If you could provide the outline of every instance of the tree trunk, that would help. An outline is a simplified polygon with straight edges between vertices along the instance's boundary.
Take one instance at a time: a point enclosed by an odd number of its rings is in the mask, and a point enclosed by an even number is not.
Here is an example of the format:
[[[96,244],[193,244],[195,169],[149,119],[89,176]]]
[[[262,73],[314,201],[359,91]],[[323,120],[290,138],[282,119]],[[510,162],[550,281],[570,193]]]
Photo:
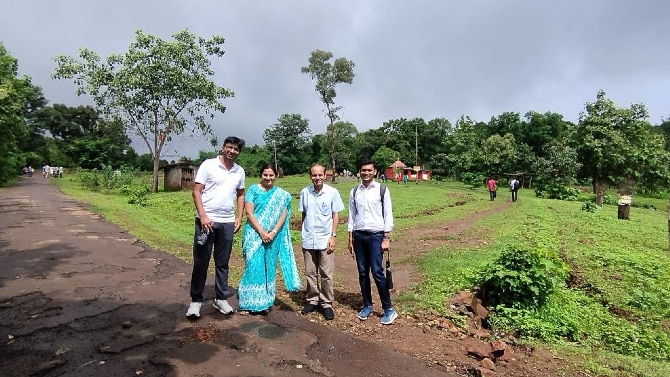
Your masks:
[[[336,176],[335,178],[336,172],[336,165],[334,155],[331,157],[331,161],[332,173],[331,182],[333,182],[333,184],[336,180]]]
[[[629,220],[630,204],[619,204],[618,207],[618,219],[623,220]]]
[[[606,183],[595,180],[593,182],[593,186],[595,197],[595,204],[601,207],[602,207],[603,203],[603,199],[605,186],[605,184]]]
[[[155,194],[158,190],[158,186],[159,166],[159,159],[157,155],[156,156],[152,156],[153,164],[152,178],[151,187],[151,192]]]

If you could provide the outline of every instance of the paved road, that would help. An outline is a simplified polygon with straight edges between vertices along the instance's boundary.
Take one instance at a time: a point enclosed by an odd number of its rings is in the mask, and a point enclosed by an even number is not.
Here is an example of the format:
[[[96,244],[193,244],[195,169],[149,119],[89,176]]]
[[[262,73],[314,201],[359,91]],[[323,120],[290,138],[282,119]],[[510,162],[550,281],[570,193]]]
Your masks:
[[[153,250],[59,192],[48,180],[37,175],[31,178],[24,177],[14,186],[0,190],[0,375],[9,376],[355,376],[449,376],[444,370],[408,357],[380,344],[354,338],[309,321],[289,311],[275,310],[266,317],[233,315],[225,316],[212,309],[210,300],[204,308],[200,320],[192,322],[183,317],[188,303],[189,265],[159,250]],[[214,296],[210,278],[206,294]]]

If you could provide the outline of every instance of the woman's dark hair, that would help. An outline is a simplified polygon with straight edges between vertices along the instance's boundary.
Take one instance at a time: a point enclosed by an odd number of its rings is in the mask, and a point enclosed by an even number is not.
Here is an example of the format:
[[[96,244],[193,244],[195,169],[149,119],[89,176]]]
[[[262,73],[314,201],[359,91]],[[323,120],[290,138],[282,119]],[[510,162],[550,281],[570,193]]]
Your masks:
[[[277,172],[273,164],[269,163],[265,163],[262,165],[261,166],[259,171],[261,175],[264,170],[269,169],[273,171],[275,175],[276,176],[277,176]]]
[[[245,141],[244,140],[234,136],[228,136],[224,141],[223,145],[230,144],[235,145],[237,146],[240,153],[245,145]]]

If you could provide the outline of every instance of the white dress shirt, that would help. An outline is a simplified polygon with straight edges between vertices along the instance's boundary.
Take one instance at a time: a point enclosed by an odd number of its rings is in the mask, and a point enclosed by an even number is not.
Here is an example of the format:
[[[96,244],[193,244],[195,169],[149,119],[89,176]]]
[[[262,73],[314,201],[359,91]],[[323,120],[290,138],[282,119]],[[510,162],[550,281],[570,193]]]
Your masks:
[[[384,197],[383,214],[382,211],[382,202],[380,192],[380,184],[373,180],[367,188],[361,183],[350,191],[349,202],[348,231],[360,230],[378,232],[376,231],[391,232],[394,227],[391,197],[388,187],[385,191]],[[356,194],[354,199],[354,190],[356,190]]]

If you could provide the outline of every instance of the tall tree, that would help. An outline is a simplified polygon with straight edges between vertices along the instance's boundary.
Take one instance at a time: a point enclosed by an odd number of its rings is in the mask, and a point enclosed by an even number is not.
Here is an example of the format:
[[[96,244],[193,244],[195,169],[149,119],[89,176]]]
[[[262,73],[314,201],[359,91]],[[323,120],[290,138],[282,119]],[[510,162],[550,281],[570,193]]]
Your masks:
[[[477,131],[474,121],[470,118],[465,116],[461,116],[455,125],[453,134],[449,137],[447,143],[449,152],[448,157],[449,166],[448,173],[457,177],[464,172],[470,172],[474,169],[478,172],[483,172],[480,168],[476,167],[477,159],[479,155],[479,149],[482,145],[483,141]]]
[[[648,185],[659,186],[670,182],[668,170],[668,155],[662,138],[652,132],[651,125],[647,120],[648,115],[644,104],[633,104],[628,108],[617,108],[613,101],[606,98],[606,93],[600,90],[595,102],[586,102],[585,111],[581,113],[576,135],[576,144],[583,175],[591,178],[597,205],[602,205],[603,193],[607,186],[617,186],[626,181],[632,181],[639,185]]]
[[[335,121],[340,119],[338,112],[342,106],[335,106],[334,100],[336,96],[335,85],[343,83],[352,84],[354,76],[353,70],[355,65],[353,62],[343,57],[338,58],[331,64],[332,52],[317,50],[312,51],[308,66],[302,67],[301,72],[309,75],[311,79],[316,80],[315,90],[318,94],[321,101],[326,107],[326,114],[329,120],[326,133],[326,141],[331,161],[331,167],[336,173],[336,157],[338,150],[343,146],[341,137],[334,126]],[[333,182],[335,179],[335,174],[333,174]]]
[[[40,88],[33,85],[29,77],[18,77],[18,60],[9,54],[4,46],[0,43],[0,167],[0,184],[5,184],[15,179],[18,174],[20,167],[26,163],[20,156],[20,151],[16,144],[30,134],[30,129],[25,121],[34,107],[45,104]]]
[[[143,140],[150,152],[153,164],[152,192],[156,192],[158,187],[158,172],[161,153],[163,146],[175,136],[187,130],[212,135],[211,127],[207,120],[213,118],[216,112],[225,113],[225,107],[220,100],[233,96],[232,90],[217,86],[211,78],[214,74],[209,56],[223,57],[224,37],[214,36],[208,40],[198,37],[186,30],[173,34],[173,40],[164,40],[137,30],[136,39],[125,54],[110,54],[104,61],[94,52],[88,49],[80,49],[78,59],[63,55],[55,57],[57,67],[53,77],[59,79],[74,79],[78,95],[87,94],[93,97],[97,106],[103,113],[117,115]]]
[[[543,114],[534,111],[530,111],[525,114],[524,131],[520,138],[516,141],[525,143],[531,147],[536,156],[544,156],[546,151],[545,145],[555,140],[564,140],[570,138],[570,132],[575,129],[569,122],[564,120],[562,115],[557,113],[547,112]]]
[[[267,149],[273,153],[273,159],[276,154],[276,163],[282,170],[284,174],[293,174],[301,172],[306,172],[310,163],[308,160],[311,145],[309,141],[311,134],[308,120],[304,118],[299,114],[282,114],[274,124],[264,130],[263,138]]]
[[[495,134],[486,139],[479,150],[481,171],[489,175],[500,176],[501,173],[510,172],[516,170],[517,156],[517,147],[514,136],[510,133],[507,133],[503,136]]]
[[[126,161],[125,155],[130,148],[131,139],[125,134],[125,124],[117,117],[111,120],[102,119],[98,111],[90,106],[83,106],[71,107],[61,104],[55,104],[51,106],[44,107],[35,112],[33,119],[41,128],[49,132],[53,137],[57,146],[69,157],[65,163],[66,166],[71,164],[85,168],[99,168],[103,165],[110,165],[116,168],[131,161]]]

